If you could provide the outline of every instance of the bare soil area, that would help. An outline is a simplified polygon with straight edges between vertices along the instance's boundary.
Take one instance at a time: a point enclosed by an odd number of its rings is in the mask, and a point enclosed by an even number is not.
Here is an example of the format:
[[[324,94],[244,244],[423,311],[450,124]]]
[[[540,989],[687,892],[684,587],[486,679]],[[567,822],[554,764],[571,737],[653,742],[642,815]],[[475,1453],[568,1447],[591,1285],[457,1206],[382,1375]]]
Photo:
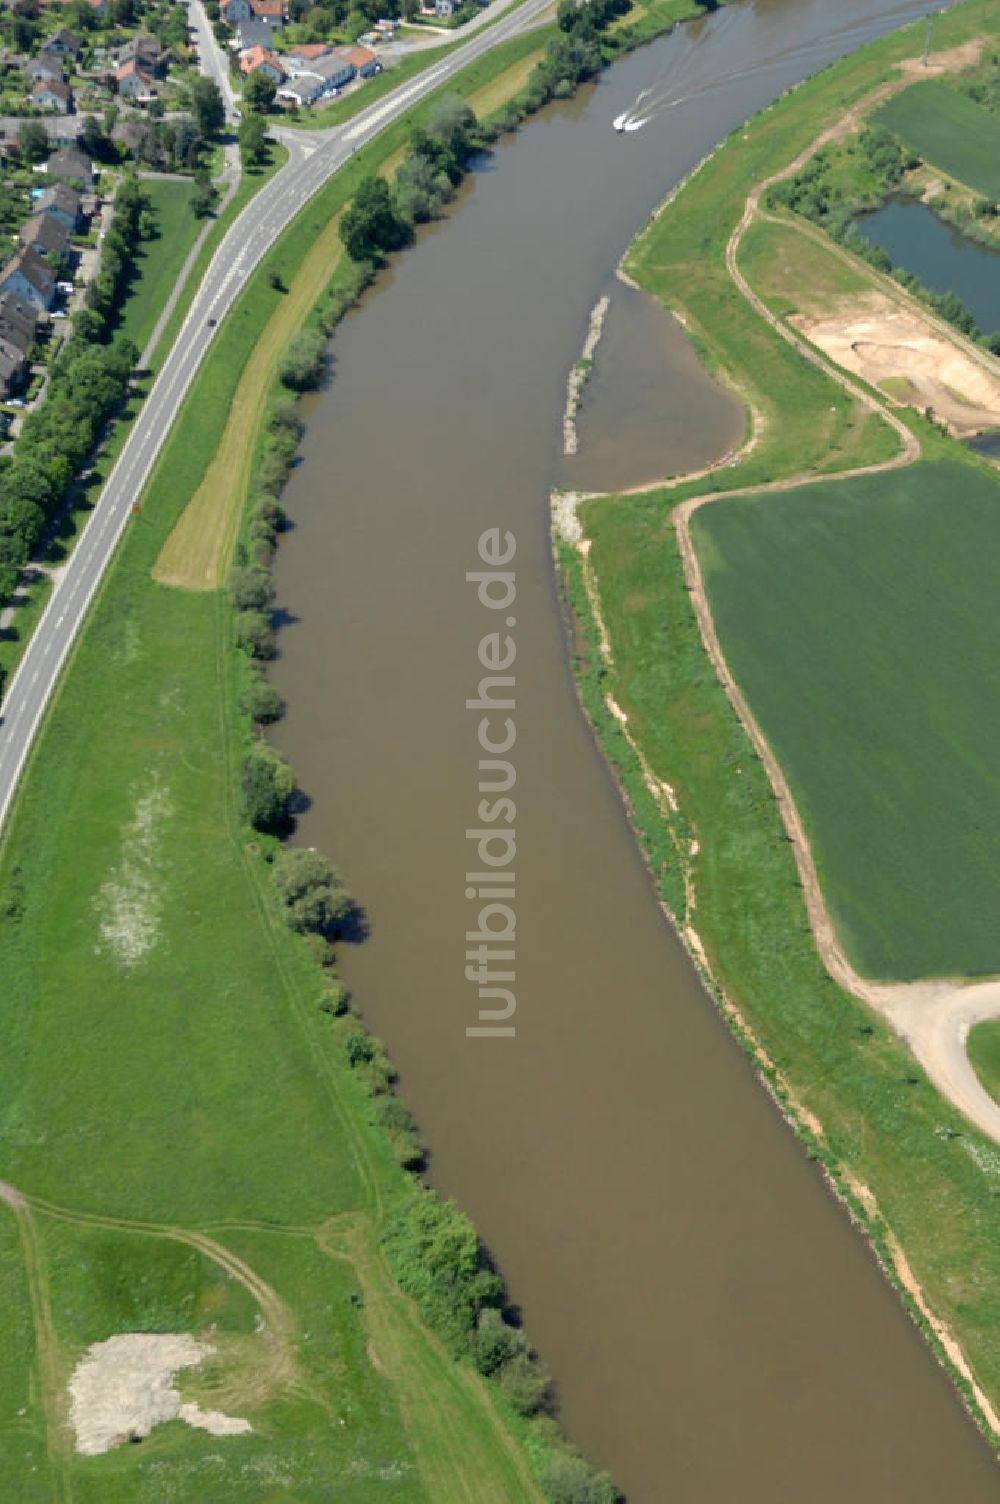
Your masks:
[[[1000,366],[993,370],[965,352],[958,341],[953,342],[911,308],[901,306],[880,292],[842,300],[830,313],[821,317],[795,316],[790,321],[811,342],[843,368],[912,406],[929,408],[959,436],[1000,424]]]

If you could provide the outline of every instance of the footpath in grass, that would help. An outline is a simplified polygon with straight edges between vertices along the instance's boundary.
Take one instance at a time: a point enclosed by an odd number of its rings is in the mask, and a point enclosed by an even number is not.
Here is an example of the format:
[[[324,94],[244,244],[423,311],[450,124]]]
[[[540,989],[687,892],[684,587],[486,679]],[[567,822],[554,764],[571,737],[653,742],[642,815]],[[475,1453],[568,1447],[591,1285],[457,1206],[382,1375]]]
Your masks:
[[[1000,117],[942,80],[928,80],[908,88],[883,105],[873,117],[876,123],[891,130],[923,159],[993,200],[1000,198]]]
[[[580,552],[560,544],[565,583],[581,632],[577,675],[587,712],[627,794],[634,823],[663,897],[680,919],[695,925],[716,985],[739,1009],[766,1053],[777,1091],[787,1082],[805,1113],[800,1130],[851,1202],[850,1176],[871,1188],[879,1204],[876,1218],[854,1199],[854,1211],[886,1258],[886,1224],[899,1242],[933,1309],[952,1328],[987,1395],[1000,1399],[1000,1207],[997,1150],[940,1098],[887,1025],[834,983],[820,962],[806,915],[796,868],[769,782],[707,659],[686,586],[671,513],[680,497],[854,465],[888,449],[871,426],[830,464],[821,404],[834,401],[834,383],[808,368],[741,299],[726,273],[723,249],[752,185],[788,164],[829,122],[891,75],[895,59],[919,54],[923,28],[878,42],[782,99],[724,145],[639,238],[626,263],[641,284],[684,313],[703,357],[753,402],[763,421],[758,444],[740,465],[667,492],[594,501],[581,509],[591,589],[596,590],[611,657],[605,661]],[[966,478],[980,526],[993,527],[983,478],[926,424],[915,423],[930,455],[952,455],[963,488],[938,499],[935,531],[965,511]],[[995,7],[981,0],[938,17],[934,43],[943,48],[998,29]],[[882,606],[875,598],[859,605],[853,586],[842,600],[820,600],[832,629],[843,637]],[[947,865],[933,846],[926,810],[913,804],[911,845],[923,844],[924,865]],[[810,630],[811,597],[787,629],[771,671],[777,679],[802,630]],[[949,537],[942,562],[952,588],[970,539]],[[801,508],[843,488],[843,482],[803,490]],[[772,561],[763,594],[793,587]],[[647,774],[670,785],[678,808],[653,796]],[[897,571],[892,558],[868,589],[876,599]],[[610,694],[622,709],[643,764],[606,701]],[[916,651],[905,672],[920,694],[923,664]],[[752,499],[712,502],[700,515],[705,522],[716,507],[755,507]],[[908,715],[934,716],[931,699],[903,707]],[[810,732],[811,698],[797,709],[804,737]],[[929,504],[908,497],[897,492],[896,512]],[[904,632],[924,607],[924,594],[916,591]],[[911,778],[912,748],[893,776]],[[972,886],[949,866],[948,873],[968,896]],[[993,677],[988,670],[977,687],[982,700]],[[896,873],[905,896],[915,875]],[[932,935],[947,928],[937,913],[929,924]],[[902,645],[882,642],[879,654],[904,651]],[[989,741],[976,776],[985,780]],[[752,609],[762,616],[770,603],[756,598]],[[814,698],[823,688],[810,681],[803,691]],[[846,777],[857,752],[844,753]],[[860,548],[850,562],[864,570]]]
[[[891,980],[1000,972],[999,782],[990,749],[1000,742],[1000,699],[985,692],[1000,654],[994,561],[1000,551],[1000,483],[972,464],[938,461],[908,469],[711,503],[695,512],[691,526],[723,651],[784,769],[811,838],[826,898],[851,960],[862,974]]]

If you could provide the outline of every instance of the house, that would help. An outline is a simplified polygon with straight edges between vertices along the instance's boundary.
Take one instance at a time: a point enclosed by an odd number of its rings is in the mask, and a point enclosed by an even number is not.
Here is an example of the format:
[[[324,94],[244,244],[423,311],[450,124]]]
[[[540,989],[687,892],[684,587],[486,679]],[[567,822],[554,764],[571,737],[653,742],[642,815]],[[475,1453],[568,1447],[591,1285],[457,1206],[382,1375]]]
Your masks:
[[[60,28],[47,38],[39,50],[41,54],[54,58],[69,59],[75,61],[82,55],[82,44],[79,38],[72,32],[66,28]]]
[[[221,14],[224,20],[234,26],[251,19],[264,20],[273,26],[280,26],[284,18],[284,7],[283,0],[223,0],[221,7]]]
[[[25,353],[0,335],[0,394],[5,399],[15,394],[22,385],[27,369],[27,362]]]
[[[34,202],[33,206],[37,214],[44,214],[57,219],[64,223],[70,232],[74,232],[80,228],[82,219],[80,194],[67,184],[59,182],[42,192]]]
[[[61,81],[65,78],[62,62],[56,57],[39,56],[29,60],[24,67],[23,71],[26,76],[35,83],[40,82]]]
[[[54,215],[43,213],[37,213],[22,226],[19,232],[19,239],[22,246],[32,249],[49,261],[54,257],[67,257],[70,249],[71,233],[65,223]]]
[[[139,153],[145,142],[151,127],[138,118],[127,118],[117,122],[114,126],[112,132],[112,140],[121,145],[129,152],[134,155]]]
[[[277,85],[284,81],[285,73],[281,60],[277,54],[261,46],[256,46],[239,52],[239,62],[241,71],[245,76],[257,72],[262,73]]]
[[[30,349],[36,338],[37,321],[37,312],[34,306],[14,292],[5,292],[0,297],[0,337],[26,354]]]
[[[81,186],[88,186],[92,183],[94,175],[93,163],[88,155],[78,148],[71,146],[59,148],[43,165],[43,169],[49,176],[62,179]]]
[[[54,274],[44,258],[30,248],[21,248],[0,271],[0,294],[10,292],[44,312],[50,309],[55,299],[56,281]]]
[[[237,50],[245,50],[258,45],[269,49],[273,46],[275,34],[278,28],[266,18],[262,19],[253,17],[238,23],[236,27],[236,36]]]
[[[52,111],[61,114],[68,114],[72,112],[73,104],[73,96],[70,87],[59,79],[37,82],[29,95],[29,102],[35,108]]]
[[[381,71],[381,65],[375,53],[370,48],[355,45],[335,49],[335,54],[353,67],[357,76],[363,79],[368,78]]]
[[[165,73],[167,64],[167,55],[161,48],[156,38],[148,34],[141,34],[130,38],[114,51],[114,59],[118,68],[133,61],[146,73],[154,78],[160,77]]]
[[[123,64],[116,70],[115,79],[117,91],[119,96],[138,104],[148,103],[157,97],[157,90],[152,76],[141,67],[137,60],[133,58]]]

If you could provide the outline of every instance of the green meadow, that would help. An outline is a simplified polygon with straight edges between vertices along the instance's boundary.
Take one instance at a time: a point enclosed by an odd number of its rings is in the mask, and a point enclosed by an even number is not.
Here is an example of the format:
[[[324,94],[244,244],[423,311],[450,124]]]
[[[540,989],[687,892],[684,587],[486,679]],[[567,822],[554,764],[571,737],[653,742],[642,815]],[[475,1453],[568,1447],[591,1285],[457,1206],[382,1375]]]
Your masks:
[[[991,199],[1000,199],[1000,118],[942,80],[929,80],[908,88],[890,100],[875,113],[874,120],[892,131],[922,158]]]
[[[973,464],[938,461],[896,471],[822,483],[770,495],[724,498],[696,511],[692,527],[722,648],[785,772],[809,831],[827,900],[852,961],[864,975],[896,979],[1000,972],[1000,789],[992,749],[1000,743],[1000,700],[988,690],[1000,655],[995,562],[1000,544],[1000,483]]]

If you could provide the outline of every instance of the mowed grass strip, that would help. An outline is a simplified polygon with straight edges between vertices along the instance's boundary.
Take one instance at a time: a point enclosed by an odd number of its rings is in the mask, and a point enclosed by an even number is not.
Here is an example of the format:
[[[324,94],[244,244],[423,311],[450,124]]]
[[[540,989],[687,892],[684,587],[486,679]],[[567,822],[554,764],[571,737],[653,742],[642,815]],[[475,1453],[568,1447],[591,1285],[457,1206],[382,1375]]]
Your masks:
[[[249,485],[258,434],[277,363],[286,344],[301,327],[335,271],[343,253],[337,213],[314,240],[289,289],[275,307],[245,365],[233,395],[223,435],[201,483],[165,543],[153,567],[153,578],[163,584],[194,590],[215,590],[224,583]]]
[[[484,119],[501,108],[525,87],[532,72],[545,53],[545,46],[537,46],[537,39],[533,36],[522,39],[528,48],[525,55],[506,69],[493,80],[483,85],[468,95],[468,103],[480,119]]]
[[[141,186],[150,203],[156,230],[154,238],[141,242],[134,276],[130,284],[118,333],[133,340],[141,351],[154,328],[159,313],[202,226],[192,211],[193,182],[167,179],[143,179]]]
[[[992,199],[1000,199],[1000,117],[979,105],[963,93],[941,80],[927,80],[899,93],[876,112],[874,122],[890,129],[925,160]]]
[[[972,464],[937,460],[907,470],[710,503],[695,513],[692,526],[723,651],[784,768],[811,836],[824,891],[849,954],[861,973],[884,978],[978,975],[1000,971],[1000,788],[993,749],[1000,743],[1000,699],[989,691],[1000,652],[995,560],[1000,549],[1000,483]]]

